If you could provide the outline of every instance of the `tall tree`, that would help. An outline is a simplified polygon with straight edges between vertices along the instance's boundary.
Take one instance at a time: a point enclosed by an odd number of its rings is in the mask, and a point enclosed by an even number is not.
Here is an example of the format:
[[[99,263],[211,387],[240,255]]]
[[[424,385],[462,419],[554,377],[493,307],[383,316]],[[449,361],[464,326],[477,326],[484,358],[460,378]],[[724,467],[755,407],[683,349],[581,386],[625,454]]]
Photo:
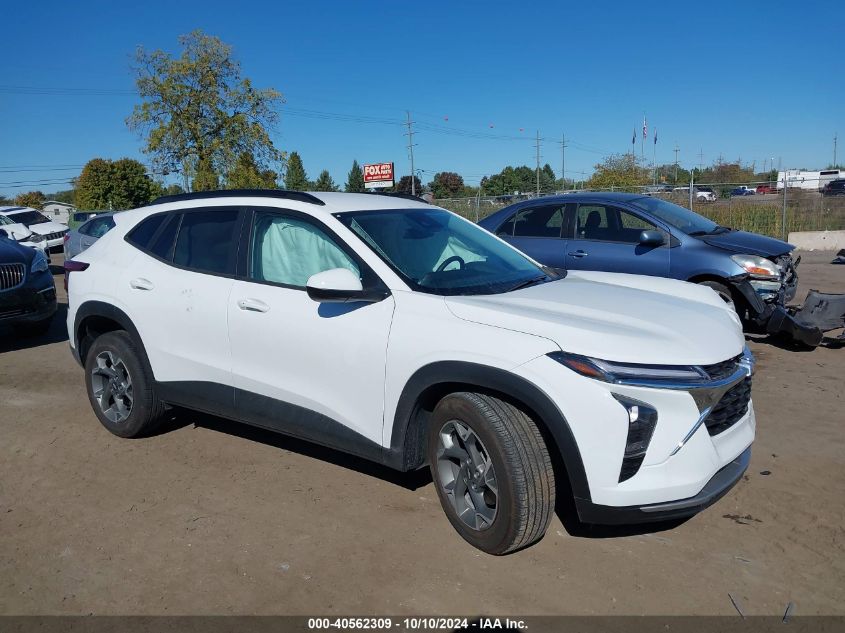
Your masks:
[[[410,194],[412,194],[411,177],[406,175],[401,177],[400,181],[396,185],[394,189],[396,192]],[[421,181],[417,176],[413,176],[414,180],[415,194],[418,195],[422,194],[424,190]]]
[[[81,210],[128,209],[145,205],[162,193],[162,187],[147,175],[144,165],[133,159],[126,158],[115,161],[97,158],[87,162],[76,182],[76,206]]]
[[[353,160],[352,166],[348,174],[347,181],[345,188],[346,192],[365,192],[363,172],[357,160]]]
[[[297,152],[291,152],[288,158],[284,181],[285,188],[289,190],[306,190],[310,188],[310,184],[307,177],[301,158]]]
[[[130,129],[146,135],[144,151],[151,155],[155,168],[163,174],[177,172],[194,177],[194,189],[209,189],[219,174],[227,173],[242,152],[251,152],[260,167],[284,157],[270,139],[269,130],[278,120],[277,108],[283,101],[281,94],[275,90],[254,88],[250,80],[241,76],[240,64],[232,57],[232,48],[217,38],[196,30],[179,38],[182,51],[180,57],[173,57],[163,50],[148,51],[138,47],[134,71],[137,87],[142,99],[126,121]]]
[[[14,201],[15,205],[20,206],[29,207],[40,210],[46,200],[45,195],[39,191],[29,191],[31,192],[22,193],[15,197]]]
[[[617,154],[608,157],[601,163],[595,165],[595,172],[585,184],[586,188],[599,189],[609,189],[632,188],[651,183],[651,170],[640,166],[639,158],[631,154]]]
[[[429,186],[435,198],[446,198],[459,196],[463,193],[464,185],[463,178],[458,174],[454,172],[440,172],[435,174],[433,179]]]
[[[318,191],[331,192],[338,191],[338,188],[332,179],[328,170],[323,170],[319,175],[313,186],[314,191]]]
[[[227,189],[277,189],[276,179],[278,175],[272,169],[261,170],[256,163],[252,155],[247,152],[243,152],[239,157],[233,169],[227,174],[226,185]]]

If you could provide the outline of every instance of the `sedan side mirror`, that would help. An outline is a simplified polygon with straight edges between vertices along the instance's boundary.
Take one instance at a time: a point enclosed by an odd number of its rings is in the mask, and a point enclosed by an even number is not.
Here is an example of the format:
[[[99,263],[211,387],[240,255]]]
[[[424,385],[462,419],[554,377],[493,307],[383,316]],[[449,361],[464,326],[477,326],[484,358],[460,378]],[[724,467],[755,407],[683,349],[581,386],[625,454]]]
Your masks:
[[[643,230],[640,235],[639,241],[640,245],[656,247],[664,244],[665,240],[664,236],[660,231],[654,230]]]
[[[348,269],[344,268],[336,268],[314,274],[307,279],[306,288],[309,298],[315,301],[323,303],[372,302],[382,301],[389,294],[385,291],[374,289],[364,290],[361,281],[357,275]]]

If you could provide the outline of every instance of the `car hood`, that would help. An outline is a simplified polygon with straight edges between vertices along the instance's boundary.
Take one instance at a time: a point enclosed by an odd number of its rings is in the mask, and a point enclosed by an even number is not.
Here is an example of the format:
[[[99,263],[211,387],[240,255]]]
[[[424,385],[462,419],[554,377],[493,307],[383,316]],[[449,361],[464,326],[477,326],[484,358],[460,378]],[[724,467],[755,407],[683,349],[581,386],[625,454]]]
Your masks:
[[[34,256],[34,250],[30,248],[22,246],[11,240],[0,236],[0,264],[17,263],[21,263],[28,264]],[[2,228],[7,228],[7,225]]]
[[[60,232],[68,230],[68,226],[60,223],[50,221],[31,225],[28,228],[34,233],[40,235],[46,235],[52,233]]]
[[[465,320],[543,337],[555,342],[564,351],[613,361],[652,364],[714,364],[742,353],[744,339],[738,316],[709,288],[675,280],[625,274],[578,271],[569,273],[564,279],[498,295],[446,297],[445,302],[455,316]]]
[[[22,224],[18,223],[6,225],[0,225],[0,228],[6,231],[7,235],[12,239],[17,240],[23,240],[31,235],[32,231]]]
[[[760,255],[764,257],[776,257],[792,251],[795,247],[784,241],[750,232],[740,231],[730,231],[721,234],[701,236],[700,239],[709,245],[737,253]]]

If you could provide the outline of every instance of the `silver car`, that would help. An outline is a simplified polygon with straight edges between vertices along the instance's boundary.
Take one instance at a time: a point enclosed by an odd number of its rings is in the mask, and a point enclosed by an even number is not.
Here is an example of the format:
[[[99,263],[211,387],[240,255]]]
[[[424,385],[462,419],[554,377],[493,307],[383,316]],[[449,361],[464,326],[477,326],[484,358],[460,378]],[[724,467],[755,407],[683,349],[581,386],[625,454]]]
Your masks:
[[[77,228],[68,232],[65,237],[64,246],[64,255],[66,260],[71,259],[88,248],[115,226],[113,218],[114,213],[101,213],[91,218]]]

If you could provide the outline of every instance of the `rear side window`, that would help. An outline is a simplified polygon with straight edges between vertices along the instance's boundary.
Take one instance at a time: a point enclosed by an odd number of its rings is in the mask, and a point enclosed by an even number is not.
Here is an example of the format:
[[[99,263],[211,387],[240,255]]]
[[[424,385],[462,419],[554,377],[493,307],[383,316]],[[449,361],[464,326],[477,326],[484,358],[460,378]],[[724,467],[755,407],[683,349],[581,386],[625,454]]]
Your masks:
[[[173,256],[173,264],[199,271],[218,274],[233,275],[235,271],[236,244],[238,239],[238,219],[239,213],[237,209],[216,209],[184,213],[179,229]]]
[[[181,218],[181,214],[169,214],[158,232],[153,238],[147,251],[151,254],[167,261],[170,261],[172,255],[174,243]]]
[[[142,250],[149,250],[150,243],[153,238],[167,216],[164,214],[160,214],[149,217],[138,224],[126,237],[127,241],[134,245]]]

